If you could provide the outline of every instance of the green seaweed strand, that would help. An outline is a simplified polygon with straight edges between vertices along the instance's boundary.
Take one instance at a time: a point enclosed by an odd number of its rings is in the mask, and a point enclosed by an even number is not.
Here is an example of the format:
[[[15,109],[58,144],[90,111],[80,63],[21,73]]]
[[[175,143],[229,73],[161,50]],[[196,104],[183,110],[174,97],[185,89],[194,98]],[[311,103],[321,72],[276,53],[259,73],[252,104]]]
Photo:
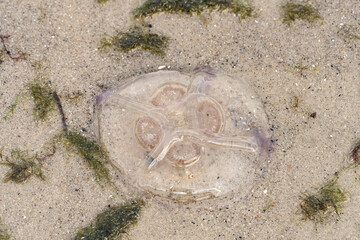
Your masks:
[[[65,131],[64,136],[65,140],[71,145],[75,147],[78,152],[86,161],[92,169],[94,169],[96,180],[100,183],[105,183],[110,181],[108,175],[108,171],[101,160],[106,159],[106,154],[104,150],[93,140],[87,138],[77,133],[69,131]]]
[[[89,226],[79,230],[74,240],[104,240],[119,239],[119,235],[126,232],[130,225],[132,225],[136,223],[139,213],[143,205],[143,201],[139,200],[135,200],[128,203],[124,204],[108,209],[97,215],[97,216]]]

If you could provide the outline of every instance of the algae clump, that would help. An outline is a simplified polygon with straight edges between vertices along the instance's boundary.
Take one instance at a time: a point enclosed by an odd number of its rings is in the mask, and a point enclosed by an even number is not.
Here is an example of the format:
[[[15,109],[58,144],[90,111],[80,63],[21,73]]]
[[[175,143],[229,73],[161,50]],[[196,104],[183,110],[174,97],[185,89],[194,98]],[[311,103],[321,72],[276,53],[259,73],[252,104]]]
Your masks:
[[[327,219],[335,214],[338,215],[342,207],[343,202],[347,199],[343,190],[339,187],[337,183],[337,179],[332,179],[319,188],[316,193],[312,194],[305,195],[302,199],[300,205],[301,213],[304,220],[312,220],[315,224],[322,223]]]
[[[29,87],[30,93],[34,101],[34,103],[33,112],[35,120],[41,120],[45,119],[50,111],[53,110],[55,101],[52,91],[49,85],[40,82],[35,80],[33,83],[29,84]]]
[[[23,98],[24,94],[21,92],[17,94],[14,101],[10,106],[8,111],[5,116],[1,117],[6,120],[8,118],[14,113],[14,111],[18,104],[21,99]]]
[[[305,20],[309,22],[313,22],[316,20],[321,19],[320,12],[309,3],[296,3],[292,1],[291,1],[281,6],[283,13],[282,21],[287,24],[290,25],[290,23],[295,21],[297,19]]]
[[[101,41],[101,49],[106,49],[110,47],[114,47],[114,49],[122,51],[127,52],[136,48],[141,48],[141,49],[150,51],[152,54],[163,55],[164,53],[164,49],[167,47],[168,39],[166,36],[162,36],[157,34],[146,31],[140,27],[135,27],[131,28],[128,32],[120,32],[115,36],[114,36],[109,39],[103,38]]]
[[[10,240],[11,238],[11,237],[7,232],[5,226],[4,227],[0,221],[0,240]]]
[[[94,170],[96,179],[100,183],[105,183],[110,181],[109,179],[108,172],[107,168],[103,164],[102,160],[107,159],[105,151],[93,140],[81,135],[81,134],[69,131],[65,131],[63,135],[64,140],[70,145],[74,147],[78,152],[86,161],[90,167]]]
[[[193,13],[198,14],[208,9],[216,9],[221,10],[228,9],[242,18],[253,16],[253,8],[251,4],[247,1],[233,0],[148,0],[133,11],[135,18],[139,18],[149,16],[159,12],[166,12],[175,13],[177,12],[191,14]]]
[[[18,150],[13,150],[11,153],[11,157],[12,161],[9,160],[9,157],[6,157],[4,162],[0,162],[0,164],[10,167],[10,170],[6,174],[4,180],[5,183],[11,181],[17,183],[21,183],[26,181],[30,176],[34,175],[44,181],[44,177],[41,170],[40,164],[36,160],[35,156],[30,156],[26,153],[22,151]],[[0,158],[3,159],[2,152],[0,152]]]
[[[107,159],[106,152],[102,148],[96,141],[81,135],[80,133],[69,131],[66,123],[66,119],[60,99],[55,90],[52,94],[55,102],[57,106],[62,119],[63,131],[61,134],[56,136],[53,140],[56,142],[60,140],[65,144],[65,146],[74,148],[86,161],[90,167],[94,170],[96,179],[98,183],[106,183],[110,182],[107,168],[104,165],[103,160]]]
[[[4,231],[0,229],[0,240],[10,240],[11,238],[9,234]]]
[[[230,6],[231,11],[241,18],[242,19],[244,19],[248,17],[253,17],[255,16],[254,9],[250,2],[246,1],[245,2],[239,1],[233,1],[231,7]]]
[[[108,209],[97,215],[97,216],[89,226],[79,230],[74,240],[102,240],[119,239],[120,234],[125,233],[129,226],[135,224],[137,220],[140,211],[144,203],[140,200],[136,200],[129,203],[124,204]]]
[[[102,5],[106,3],[107,2],[109,1],[107,0],[96,0],[97,2],[98,3]]]
[[[346,40],[360,40],[360,34],[358,33],[357,32],[355,27],[351,25],[345,25],[341,26],[338,32],[337,32],[339,36]]]

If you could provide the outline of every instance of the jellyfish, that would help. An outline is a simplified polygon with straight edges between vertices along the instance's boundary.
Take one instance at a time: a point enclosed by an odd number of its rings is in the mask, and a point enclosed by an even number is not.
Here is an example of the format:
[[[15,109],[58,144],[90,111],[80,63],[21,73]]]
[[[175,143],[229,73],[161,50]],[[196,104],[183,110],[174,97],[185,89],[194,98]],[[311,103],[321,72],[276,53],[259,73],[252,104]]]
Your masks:
[[[99,95],[96,100],[95,126],[99,140],[108,153],[112,164],[119,169],[125,179],[135,187],[152,194],[181,201],[200,200],[209,198],[236,191],[243,195],[247,194],[255,183],[260,177],[265,166],[270,147],[270,134],[267,117],[259,97],[247,82],[241,79],[215,73],[207,68],[200,68],[193,73],[183,73],[175,71],[160,71],[139,76],[129,79],[119,87],[107,91]]]

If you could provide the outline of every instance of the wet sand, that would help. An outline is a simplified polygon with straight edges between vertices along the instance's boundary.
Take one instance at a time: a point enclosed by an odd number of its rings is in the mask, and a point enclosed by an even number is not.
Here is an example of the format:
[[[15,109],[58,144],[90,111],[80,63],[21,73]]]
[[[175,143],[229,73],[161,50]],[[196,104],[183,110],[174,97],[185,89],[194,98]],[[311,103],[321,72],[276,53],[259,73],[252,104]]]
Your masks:
[[[13,61],[5,54],[0,69],[0,114],[5,116],[18,91],[26,91],[27,84],[40,75],[48,78],[61,99],[69,128],[88,136],[92,135],[91,125],[94,108],[94,97],[106,89],[117,86],[129,77],[158,70],[159,66],[190,73],[199,64],[208,65],[220,72],[239,77],[250,83],[261,99],[273,130],[273,152],[269,158],[266,172],[247,197],[239,198],[241,189],[225,196],[189,204],[181,204],[156,197],[148,198],[137,223],[124,235],[125,239],[173,239],[359,239],[360,185],[355,169],[342,174],[338,181],[348,198],[339,214],[326,223],[316,226],[310,221],[302,221],[299,212],[300,196],[317,188],[330,179],[337,170],[350,163],[349,152],[360,135],[359,40],[345,39],[339,32],[344,25],[354,26],[359,35],[360,3],[354,0],[348,1],[313,2],[323,19],[313,23],[298,20],[289,26],[281,22],[281,1],[253,1],[258,17],[241,20],[229,11],[204,13],[200,16],[159,13],[145,20],[152,25],[151,31],[168,36],[171,40],[163,58],[141,50],[135,50],[128,53],[99,51],[100,41],[105,34],[113,35],[118,31],[125,31],[135,24],[131,12],[140,2],[111,0],[102,6],[93,1],[14,1],[2,0],[0,4],[0,34],[12,36],[7,40],[7,46],[15,56],[18,49],[29,54],[27,60]],[[94,217],[109,205],[115,205],[138,196],[132,187],[122,183],[121,176],[111,169],[111,176],[121,187],[119,191],[100,186],[96,181],[92,171],[81,157],[59,144],[55,155],[43,162],[43,171],[46,181],[33,177],[22,184],[0,182],[0,221],[15,239],[72,239],[79,229],[89,224]],[[26,150],[31,154],[41,152],[47,142],[61,130],[61,119],[57,111],[52,111],[47,120],[35,122],[32,114],[33,100],[25,96],[9,119],[0,121],[0,147],[4,148],[3,153],[8,155],[12,149]],[[8,167],[0,166],[1,178],[8,171]],[[315,118],[309,115],[316,112]]]

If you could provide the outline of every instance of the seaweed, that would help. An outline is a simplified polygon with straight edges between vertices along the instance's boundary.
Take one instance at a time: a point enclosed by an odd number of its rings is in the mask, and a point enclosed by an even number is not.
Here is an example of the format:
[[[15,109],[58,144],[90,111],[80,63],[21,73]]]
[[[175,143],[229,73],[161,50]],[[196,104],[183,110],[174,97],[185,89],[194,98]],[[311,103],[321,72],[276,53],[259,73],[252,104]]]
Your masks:
[[[315,65],[313,64],[308,64],[304,61],[299,61],[301,62],[297,62],[293,67],[293,72],[300,75],[300,76],[306,78],[308,73],[315,72],[317,69]]]
[[[85,159],[89,166],[93,169],[95,173],[95,177],[98,183],[106,183],[110,182],[108,170],[104,165],[102,161],[108,158],[106,153],[97,142],[80,134],[75,132],[69,131],[66,123],[66,119],[60,99],[55,90],[52,95],[55,100],[57,106],[62,119],[63,131],[62,133],[54,138],[54,141],[63,140],[63,143],[76,149],[77,152]]]
[[[233,0],[231,5],[230,8],[233,13],[240,17],[240,19],[244,19],[250,17],[255,17],[254,8],[252,5],[249,1],[247,1]]]
[[[11,181],[17,183],[21,183],[26,181],[30,176],[34,175],[44,181],[44,177],[41,170],[40,164],[36,161],[36,157],[32,156],[29,156],[26,152],[18,150],[13,150],[11,153],[11,157],[12,161],[9,160],[9,157],[5,157],[5,161],[0,162],[0,164],[10,167],[10,170],[5,174],[4,183]],[[2,150],[0,152],[0,158],[3,159]]]
[[[69,131],[64,131],[63,136],[64,140],[70,145],[74,147],[77,151],[86,161],[90,167],[94,170],[96,179],[99,183],[103,183],[110,182],[109,177],[108,169],[104,165],[102,161],[107,158],[105,151],[95,141],[84,136],[78,133]]]
[[[340,28],[337,33],[340,36],[344,39],[347,40],[360,40],[360,34],[356,32],[356,28],[354,26],[345,24],[345,25],[340,26]]]
[[[113,47],[113,39],[117,37],[115,36],[113,36],[109,38],[110,37],[107,36],[103,37],[100,41],[100,45],[99,50],[103,51],[107,51],[108,49]]]
[[[1,222],[0,220],[0,240],[10,240],[11,238],[11,237],[8,233],[7,229],[6,228]]]
[[[283,11],[282,18],[283,23],[285,23],[289,25],[297,19],[309,21],[307,22],[313,22],[322,18],[320,15],[319,11],[315,8],[308,2],[304,3],[298,3],[291,1],[281,6],[281,7]]]
[[[294,111],[299,108],[301,101],[300,97],[295,95],[291,97],[290,102],[291,105],[290,106]]]
[[[5,52],[11,59],[15,61],[24,60],[26,59],[26,56],[29,55],[20,51],[18,51],[18,56],[16,56],[16,57],[12,55],[11,51],[7,48],[5,41],[6,39],[10,38],[10,35],[0,35],[0,39],[2,43],[3,47],[3,52]]]
[[[47,14],[45,10],[43,5],[41,4],[39,8],[41,16],[40,14],[40,18],[39,16],[37,20],[40,22],[43,22],[47,16]]]
[[[358,140],[355,144],[351,152],[350,156],[352,161],[353,161],[353,165],[357,166],[356,167],[360,165],[360,140]]]
[[[103,38],[101,41],[101,45],[100,49],[104,49],[105,50],[110,47],[114,47],[114,49],[122,51],[127,52],[136,48],[141,48],[141,49],[150,51],[153,54],[162,55],[164,54],[164,50],[167,46],[168,41],[168,37],[160,35],[146,31],[140,27],[136,26],[125,32],[120,32],[115,36],[114,36],[109,39]]]
[[[60,114],[61,115],[62,125],[64,131],[67,132],[68,128],[66,123],[66,119],[63,109],[60,99],[56,91],[55,91],[52,93],[57,106]]]
[[[309,220],[313,221],[316,225],[319,223],[324,223],[328,219],[335,214],[339,216],[342,206],[343,202],[347,199],[344,192],[337,183],[337,177],[325,183],[323,186],[322,186],[313,194],[307,194],[302,197],[300,204],[301,213],[304,220]]]
[[[133,11],[134,18],[140,18],[150,16],[159,12],[164,12],[177,13],[175,12],[190,14],[194,13],[199,14],[204,11],[209,9],[210,10],[216,9],[219,10],[229,9],[234,13],[242,18],[250,17],[254,15],[253,8],[249,1],[233,0],[148,0]]]
[[[102,5],[106,3],[107,2],[109,1],[107,0],[96,0],[96,2]]]
[[[136,223],[139,213],[144,203],[143,201],[139,200],[135,200],[128,203],[122,204],[118,206],[110,208],[97,215],[97,216],[89,226],[79,230],[74,240],[104,240],[119,239],[120,234],[126,233],[126,230],[132,225]]]
[[[23,92],[19,92],[16,96],[14,101],[10,106],[8,111],[5,116],[1,117],[5,120],[11,116],[14,112],[14,111],[17,106],[19,102],[23,97],[24,96]]]
[[[40,82],[39,80],[36,80],[30,84],[29,83],[29,87],[30,93],[34,101],[33,113],[36,121],[39,120],[44,120],[47,116],[50,111],[53,110],[54,105],[55,101],[52,91],[49,85],[50,84]]]
[[[11,238],[11,237],[4,229],[3,231],[0,227],[0,240],[10,240]]]
[[[20,100],[22,100],[26,95],[30,94],[34,102],[33,110],[33,114],[35,121],[44,120],[48,115],[48,113],[54,109],[54,103],[56,103],[56,99],[54,97],[52,89],[50,87],[50,83],[44,81],[45,79],[43,75],[38,75],[33,81],[27,84],[27,91],[19,92],[16,96],[14,102],[10,106],[8,112],[1,118],[5,119],[9,118],[14,112]],[[34,67],[38,67],[37,65]]]

